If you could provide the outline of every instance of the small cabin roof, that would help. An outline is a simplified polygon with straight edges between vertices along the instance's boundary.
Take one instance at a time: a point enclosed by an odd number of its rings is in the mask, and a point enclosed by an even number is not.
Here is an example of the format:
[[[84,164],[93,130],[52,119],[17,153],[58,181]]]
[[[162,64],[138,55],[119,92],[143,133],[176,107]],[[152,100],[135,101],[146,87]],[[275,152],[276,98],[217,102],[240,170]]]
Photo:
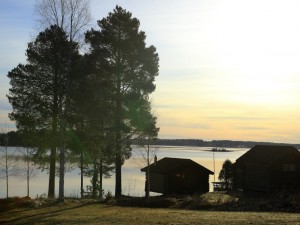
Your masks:
[[[299,155],[299,159],[300,157],[300,152],[295,147],[287,145],[256,145],[236,160],[235,164],[251,163],[256,164],[269,164],[284,154],[288,152],[293,152]]]
[[[200,170],[209,174],[213,175],[214,173],[208,169],[201,165],[197,163],[190,159],[174,158],[165,157],[155,163],[152,163],[150,166],[150,170],[153,174],[154,173],[164,174],[176,169],[179,167],[191,165]],[[141,169],[142,172],[146,172],[148,166],[145,167]]]

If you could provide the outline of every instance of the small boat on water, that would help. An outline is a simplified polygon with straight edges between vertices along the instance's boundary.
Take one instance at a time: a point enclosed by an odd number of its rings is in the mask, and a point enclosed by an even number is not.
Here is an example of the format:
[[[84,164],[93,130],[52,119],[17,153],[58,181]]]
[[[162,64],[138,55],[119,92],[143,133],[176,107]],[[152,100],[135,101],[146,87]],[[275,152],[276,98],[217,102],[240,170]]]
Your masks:
[[[228,152],[230,151],[224,148],[214,148],[210,151],[217,152]]]

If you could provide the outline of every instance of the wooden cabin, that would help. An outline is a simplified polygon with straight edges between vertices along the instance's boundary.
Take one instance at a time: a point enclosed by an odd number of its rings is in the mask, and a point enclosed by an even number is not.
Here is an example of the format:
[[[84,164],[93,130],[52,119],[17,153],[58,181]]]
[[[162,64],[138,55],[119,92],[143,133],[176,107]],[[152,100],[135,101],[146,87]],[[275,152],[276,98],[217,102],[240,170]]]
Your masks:
[[[166,157],[150,165],[150,191],[152,192],[161,193],[165,195],[174,194],[185,194],[204,193],[209,191],[209,174],[213,175],[214,173],[201,165],[189,159],[171,158]],[[147,167],[141,169],[141,171],[146,173],[146,180],[145,184],[146,186],[148,181],[147,172]]]
[[[268,192],[280,189],[284,187],[295,187],[300,185],[300,153],[294,146],[280,146],[276,145],[272,146],[262,145],[257,145],[252,148],[239,158],[238,158],[234,164],[234,188],[249,191],[259,191]]]

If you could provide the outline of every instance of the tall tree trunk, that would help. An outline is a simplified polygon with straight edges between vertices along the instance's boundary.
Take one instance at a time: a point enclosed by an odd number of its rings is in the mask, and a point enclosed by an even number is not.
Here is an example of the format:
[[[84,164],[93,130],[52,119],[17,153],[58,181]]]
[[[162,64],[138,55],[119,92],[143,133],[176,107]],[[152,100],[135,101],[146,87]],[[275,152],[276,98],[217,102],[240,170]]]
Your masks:
[[[83,198],[84,191],[83,186],[83,149],[81,149],[80,162],[80,171],[81,175],[80,173],[81,179],[81,183],[80,190],[81,198]]]
[[[67,75],[66,80],[65,100],[65,104],[63,106],[63,102],[61,97],[60,111],[59,116],[61,125],[60,126],[60,166],[59,185],[59,202],[64,202],[64,191],[65,161],[65,138],[67,126],[67,119],[66,117],[69,110],[70,99],[71,73],[72,64],[73,64],[71,52],[71,45],[69,46],[68,57],[68,62],[69,62]],[[72,32],[69,38],[70,43],[74,42],[73,41]],[[63,94],[63,92],[61,89],[61,94]],[[71,33],[72,31],[72,25],[71,27]]]
[[[60,129],[59,127],[59,162],[60,167],[59,172],[59,194],[58,201],[62,203],[63,201],[64,203],[64,187],[65,159],[65,140],[66,124],[65,113],[67,109],[68,94],[66,94],[65,104],[64,106],[63,103],[63,99],[64,93],[62,88],[61,87],[60,94],[59,114]],[[67,76],[67,82],[66,80],[67,86],[69,81]],[[66,93],[68,92],[68,87],[66,87]]]
[[[97,165],[96,156],[93,163],[94,164],[92,181],[92,198],[94,198],[94,200],[97,196],[97,182],[98,176]]]
[[[8,138],[6,133],[5,136],[5,163],[6,179],[6,198],[8,199],[9,183],[8,165]]]
[[[51,199],[55,198],[55,186],[56,166],[56,162],[57,134],[57,128],[58,118],[57,120],[58,114],[58,91],[57,70],[55,73],[55,81],[54,79],[55,86],[53,102],[53,106],[52,123],[51,127],[52,131],[52,138],[50,154],[49,173],[49,177],[48,194],[48,198],[52,198]]]
[[[103,197],[103,164],[102,155],[100,156],[99,169],[99,197],[102,201]]]
[[[146,200],[149,205],[150,189],[150,141],[148,136],[147,145],[147,176],[146,174],[147,179],[146,192]]]
[[[65,116],[61,116],[61,120],[60,135],[60,150],[59,148],[60,156],[60,161],[59,180],[59,202],[64,202],[64,184],[65,166],[65,141],[66,123],[64,117]]]
[[[56,144],[52,144],[50,155],[50,161],[49,178],[48,194],[48,198],[52,198],[51,199],[55,197],[55,179],[56,167],[55,169],[56,163]]]
[[[116,176],[115,191],[115,197],[120,197],[122,195],[122,191],[121,186],[122,185],[121,180],[121,159],[120,148],[120,144],[117,144],[117,147],[119,147],[119,150],[117,150],[116,155],[116,160],[115,164],[116,168],[115,178]]]
[[[53,106],[52,125],[51,130],[52,128],[52,140],[50,154],[50,160],[49,177],[48,196],[48,198],[55,198],[55,181],[56,161],[56,154],[57,134],[57,93],[56,95],[55,93],[53,102],[54,102]]]
[[[103,143],[100,144],[101,148],[100,146],[99,159],[99,197],[101,201],[103,198],[103,152],[104,152],[103,150],[104,146],[103,148]],[[104,139],[104,123],[102,119],[101,124],[101,133],[102,143]],[[103,95],[102,97],[102,102],[104,102]]]
[[[26,148],[27,160],[27,197],[29,197],[29,192],[30,192],[29,188],[30,174],[30,163],[29,152],[28,148]]]
[[[121,103],[121,83],[120,78],[119,76],[117,83],[117,88],[116,107],[116,136],[115,163],[115,171],[116,169],[115,176],[115,197],[119,197],[122,195],[121,168],[122,164],[121,151],[121,114],[122,110]]]

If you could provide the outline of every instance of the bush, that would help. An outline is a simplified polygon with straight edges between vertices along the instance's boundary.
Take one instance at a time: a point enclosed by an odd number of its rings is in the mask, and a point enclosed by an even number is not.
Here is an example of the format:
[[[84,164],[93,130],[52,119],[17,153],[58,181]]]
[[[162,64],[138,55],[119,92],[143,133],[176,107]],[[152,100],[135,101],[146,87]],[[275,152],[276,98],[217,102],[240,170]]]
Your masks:
[[[270,203],[273,207],[273,211],[285,211],[296,212],[300,212],[300,194],[299,187],[291,187],[289,188],[283,188],[280,190],[272,194],[270,199]]]
[[[11,210],[17,208],[28,207],[32,207],[34,205],[34,201],[29,197],[9,197],[11,198],[4,199],[0,199],[0,212],[5,212],[3,211]]]

